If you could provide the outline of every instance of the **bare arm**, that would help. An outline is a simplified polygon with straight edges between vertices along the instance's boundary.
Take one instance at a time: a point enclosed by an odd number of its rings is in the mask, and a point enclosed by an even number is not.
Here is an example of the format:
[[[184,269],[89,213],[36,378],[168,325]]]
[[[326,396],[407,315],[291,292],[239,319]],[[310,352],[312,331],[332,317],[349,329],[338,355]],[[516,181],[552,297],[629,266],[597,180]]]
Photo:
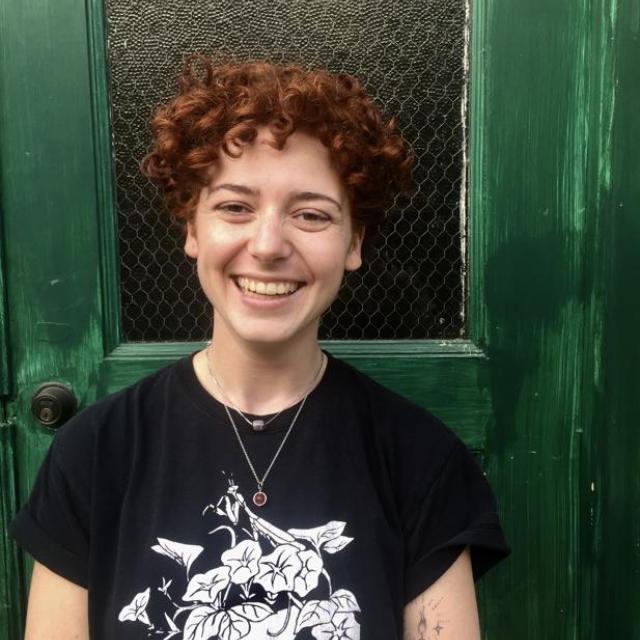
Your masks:
[[[35,561],[30,588],[25,636],[25,640],[89,640],[88,617],[88,595],[87,590],[71,582],[46,568],[41,564]]]
[[[480,640],[480,631],[476,599],[471,566],[470,554],[467,548],[438,580],[414,600],[405,607],[403,640]]]

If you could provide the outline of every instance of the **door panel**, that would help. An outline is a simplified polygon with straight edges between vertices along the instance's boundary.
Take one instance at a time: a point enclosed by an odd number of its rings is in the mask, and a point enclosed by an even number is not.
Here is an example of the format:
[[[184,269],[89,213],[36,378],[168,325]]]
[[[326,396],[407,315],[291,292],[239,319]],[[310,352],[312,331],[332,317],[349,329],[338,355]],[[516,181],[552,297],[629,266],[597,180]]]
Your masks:
[[[599,507],[585,489],[587,456],[581,459],[583,433],[590,428],[588,371],[599,370],[604,350],[598,322],[602,313],[592,289],[604,276],[588,261],[608,185],[599,183],[608,168],[607,119],[613,111],[609,71],[616,7],[631,0],[512,2],[479,0],[472,6],[470,209],[466,248],[468,255],[467,340],[328,342],[327,347],[384,383],[430,408],[448,422],[482,456],[497,493],[514,555],[480,583],[483,624],[487,638],[588,638],[590,629],[578,627],[578,589],[583,573],[576,560],[592,539],[579,531],[581,506]],[[0,382],[8,396],[0,436],[2,518],[24,499],[52,435],[33,421],[29,407],[32,394],[43,381],[55,380],[71,386],[83,406],[200,347],[200,343],[124,343],[121,338],[118,244],[114,205],[102,6],[97,0],[36,0],[2,4],[0,26],[0,187],[7,272],[2,284],[6,289],[9,347],[0,359]],[[0,608],[0,630],[16,640],[21,617],[16,548],[0,539],[5,571],[0,593],[10,604]],[[597,575],[588,574],[595,593]],[[7,375],[10,354],[11,384]]]
[[[7,296],[11,317],[10,345],[13,388],[8,407],[15,420],[15,450],[4,449],[17,468],[18,501],[24,501],[51,437],[30,415],[30,400],[36,388],[45,381],[59,381],[72,388],[82,407],[201,346],[197,343],[123,343],[121,339],[117,238],[113,191],[102,5],[92,0],[81,10],[74,0],[39,1],[3,4],[1,69],[4,88],[0,110],[2,190],[7,256]],[[423,404],[447,421],[471,447],[480,452],[486,448],[486,430],[493,416],[488,358],[471,340],[444,340],[432,341],[408,341],[328,342],[325,346],[389,386]],[[14,628],[21,615],[18,607],[12,607],[7,613]],[[28,584],[28,560],[22,586]]]

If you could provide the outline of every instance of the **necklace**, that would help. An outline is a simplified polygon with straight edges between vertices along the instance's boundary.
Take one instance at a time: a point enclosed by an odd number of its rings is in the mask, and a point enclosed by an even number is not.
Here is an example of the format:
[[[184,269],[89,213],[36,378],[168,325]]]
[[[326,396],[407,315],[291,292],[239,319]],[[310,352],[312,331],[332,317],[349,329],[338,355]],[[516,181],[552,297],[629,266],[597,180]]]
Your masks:
[[[253,496],[253,503],[258,507],[264,506],[267,502],[267,495],[263,490],[264,483],[284,446],[303,408],[309,394],[315,386],[325,363],[326,356],[322,353],[320,364],[311,384],[307,389],[299,402],[299,406],[280,444],[261,479],[258,475],[247,451],[235,422],[227,404],[223,404],[224,408],[242,451],[256,482],[257,490]],[[211,370],[208,347],[206,356],[208,372],[210,376],[225,398],[228,402],[228,398]],[[231,405],[233,409],[243,416],[243,418],[253,426],[252,422],[239,410],[235,406]],[[262,428],[282,413],[284,409],[279,412],[266,423],[263,422]]]
[[[209,374],[219,390],[225,401],[225,406],[228,405],[237,413],[251,426],[254,431],[262,431],[282,413],[287,407],[284,408],[267,420],[259,419],[249,419],[238,407],[233,404],[213,373],[212,372],[209,360],[209,348],[207,348],[207,365],[209,372]],[[293,406],[301,400],[299,399],[290,406]]]

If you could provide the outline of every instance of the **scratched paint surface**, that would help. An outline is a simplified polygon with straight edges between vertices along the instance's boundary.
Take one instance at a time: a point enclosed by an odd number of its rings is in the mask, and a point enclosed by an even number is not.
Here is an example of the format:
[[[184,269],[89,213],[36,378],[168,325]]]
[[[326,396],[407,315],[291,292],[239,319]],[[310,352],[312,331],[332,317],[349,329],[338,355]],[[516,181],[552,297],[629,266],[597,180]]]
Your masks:
[[[591,453],[583,478],[583,486],[587,500],[584,521],[584,544],[585,590],[583,594],[583,628],[592,632],[594,638],[640,638],[640,432],[640,343],[638,336],[640,325],[640,155],[637,148],[640,137],[640,74],[637,69],[640,58],[640,4],[636,2],[618,2],[616,11],[609,11],[606,18],[612,26],[608,34],[614,46],[611,52],[611,82],[615,87],[615,109],[603,112],[602,117],[610,120],[610,134],[600,145],[607,159],[599,168],[597,178],[601,188],[602,215],[598,224],[592,226],[593,262],[602,274],[597,293],[601,319],[601,349],[593,356],[597,363],[590,376],[594,427],[585,446]]]
[[[640,167],[638,158],[640,83],[638,74],[640,9],[636,1],[599,0],[595,2],[475,3],[474,80],[472,84],[472,210],[487,212],[471,218],[472,265],[486,264],[488,268],[471,273],[471,290],[483,288],[487,296],[471,301],[475,341],[487,345],[492,381],[494,420],[488,435],[489,471],[503,500],[505,520],[514,548],[512,560],[489,576],[483,587],[492,590],[484,605],[491,638],[582,638],[637,637],[640,626],[640,530],[637,505],[640,501],[638,422],[640,417],[638,352],[640,251],[639,210]]]

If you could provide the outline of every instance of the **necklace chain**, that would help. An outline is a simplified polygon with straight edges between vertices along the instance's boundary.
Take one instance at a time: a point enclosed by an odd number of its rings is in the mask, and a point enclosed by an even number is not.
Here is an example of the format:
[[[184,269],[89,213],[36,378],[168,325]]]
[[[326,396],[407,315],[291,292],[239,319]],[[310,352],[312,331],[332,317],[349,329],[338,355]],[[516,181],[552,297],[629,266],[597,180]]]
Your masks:
[[[306,394],[301,402],[291,423],[269,465],[260,479],[249,456],[239,431],[235,423],[227,405],[225,403],[224,407],[228,416],[242,450],[245,458],[251,470],[257,485],[259,491],[261,492],[265,482],[283,447],[298,417],[301,412],[307,398]]]
[[[259,491],[254,496],[254,503],[258,506],[262,506],[266,501],[266,494],[261,490],[267,478],[286,442],[306,402],[308,396],[315,386],[325,363],[326,356],[322,353],[320,364],[311,384],[306,390],[299,402],[299,406],[280,444],[261,479],[258,475],[248,453],[239,431],[227,404],[223,403],[224,408],[242,451],[255,480]],[[210,376],[230,406],[236,411],[248,422],[253,426],[253,423],[236,407],[231,403],[218,381],[211,368],[209,356],[210,347],[207,347],[206,352],[207,369]],[[285,409],[283,409],[268,421],[265,425],[277,418]],[[256,500],[261,495],[259,502]]]
[[[301,401],[301,397],[295,402],[279,411],[266,421],[259,419],[250,420],[231,400],[211,370],[209,359],[209,352],[207,348],[207,365],[210,376],[222,395],[225,401],[225,407],[228,405],[237,413],[252,427],[254,431],[261,431],[280,416],[282,412]]]

